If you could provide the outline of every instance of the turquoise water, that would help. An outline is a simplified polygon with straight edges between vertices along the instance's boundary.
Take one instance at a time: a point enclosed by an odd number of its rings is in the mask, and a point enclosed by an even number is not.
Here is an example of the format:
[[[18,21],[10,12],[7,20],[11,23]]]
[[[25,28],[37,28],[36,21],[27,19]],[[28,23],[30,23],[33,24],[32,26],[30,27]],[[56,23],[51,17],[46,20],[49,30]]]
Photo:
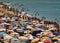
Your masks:
[[[60,0],[0,0],[1,1],[6,2],[10,2],[13,4],[10,5],[13,5],[14,2],[15,3],[17,4],[13,7],[15,7],[19,9],[22,7],[19,7],[20,4],[23,4],[22,8],[23,7],[26,9],[28,8],[28,11],[27,12],[34,15],[36,11],[37,12],[38,11],[40,15],[41,16],[36,15],[40,18],[43,16],[44,16],[49,20],[55,21],[54,20],[55,18],[59,19],[57,20],[60,21]]]

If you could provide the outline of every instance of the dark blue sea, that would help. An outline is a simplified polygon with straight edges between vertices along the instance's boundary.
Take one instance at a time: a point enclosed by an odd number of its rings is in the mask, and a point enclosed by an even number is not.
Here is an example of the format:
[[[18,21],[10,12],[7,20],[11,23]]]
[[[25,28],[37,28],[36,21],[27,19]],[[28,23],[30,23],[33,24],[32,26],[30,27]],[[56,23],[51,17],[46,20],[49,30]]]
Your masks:
[[[18,9],[24,8],[26,12],[30,13],[28,14],[33,14],[34,17],[35,15],[35,13],[38,12],[39,13],[39,17],[38,15],[35,16],[40,18],[44,16],[45,17],[47,17],[45,18],[52,21],[56,21],[55,20],[56,17],[59,22],[60,20],[60,0],[0,0],[0,2],[11,2],[11,6],[12,6]],[[14,6],[14,4],[15,4],[15,5]]]

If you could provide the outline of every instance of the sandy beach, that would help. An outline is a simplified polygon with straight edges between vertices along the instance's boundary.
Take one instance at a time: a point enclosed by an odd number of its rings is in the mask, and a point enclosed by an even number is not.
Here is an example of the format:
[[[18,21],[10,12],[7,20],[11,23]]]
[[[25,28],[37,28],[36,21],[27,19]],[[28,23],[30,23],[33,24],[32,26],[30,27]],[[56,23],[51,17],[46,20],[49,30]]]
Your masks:
[[[2,3],[1,5],[0,3],[0,35],[4,35],[2,36],[0,41],[6,43],[11,43],[11,41],[14,41],[12,43],[53,43],[57,42],[55,43],[60,43],[60,27],[58,23],[56,22],[45,20],[42,19],[42,20],[36,17],[34,17],[30,15],[23,11],[20,11],[20,12],[17,10],[16,10],[11,7],[7,5],[4,4],[6,3]]]

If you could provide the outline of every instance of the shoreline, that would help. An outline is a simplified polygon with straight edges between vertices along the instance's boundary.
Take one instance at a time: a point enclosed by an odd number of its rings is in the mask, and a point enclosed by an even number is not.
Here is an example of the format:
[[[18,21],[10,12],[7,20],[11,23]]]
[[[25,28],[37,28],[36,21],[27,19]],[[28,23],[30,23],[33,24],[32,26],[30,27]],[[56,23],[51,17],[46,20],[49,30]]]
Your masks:
[[[40,20],[42,19],[39,19],[38,17],[33,16],[24,11],[18,10],[17,9],[10,6],[10,2],[0,2],[0,4],[2,4],[4,6],[4,5],[7,5],[5,7],[8,7],[6,9],[0,9],[2,12],[0,12],[0,13],[3,13],[3,14],[6,13],[6,14],[12,14],[12,15],[15,15],[18,14],[18,15],[21,15],[22,12],[22,17],[24,14],[25,16],[31,17],[31,18],[34,17]],[[51,20],[45,20],[45,21],[55,22],[55,21],[51,21]],[[10,9],[9,11],[8,9]],[[57,22],[56,23],[58,24]],[[3,13],[4,12],[4,13]],[[59,24],[60,25],[60,24]]]

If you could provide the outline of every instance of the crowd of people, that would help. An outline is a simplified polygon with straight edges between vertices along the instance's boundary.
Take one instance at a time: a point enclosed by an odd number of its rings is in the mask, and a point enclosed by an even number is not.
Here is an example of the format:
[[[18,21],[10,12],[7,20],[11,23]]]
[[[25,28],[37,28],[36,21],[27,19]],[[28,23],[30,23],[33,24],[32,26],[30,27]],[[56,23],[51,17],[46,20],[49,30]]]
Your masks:
[[[51,26],[52,24],[51,28],[48,23],[48,25],[44,24],[44,20],[41,20],[38,18],[30,16],[27,16],[25,12],[25,15],[23,11],[21,14],[21,11],[19,15],[18,12],[16,15],[8,14],[0,15],[0,42],[3,43],[60,43],[60,35],[58,34],[60,34],[57,30],[59,29],[55,27],[55,23],[54,26],[52,23]],[[23,14],[22,15],[22,13],[23,13]]]

